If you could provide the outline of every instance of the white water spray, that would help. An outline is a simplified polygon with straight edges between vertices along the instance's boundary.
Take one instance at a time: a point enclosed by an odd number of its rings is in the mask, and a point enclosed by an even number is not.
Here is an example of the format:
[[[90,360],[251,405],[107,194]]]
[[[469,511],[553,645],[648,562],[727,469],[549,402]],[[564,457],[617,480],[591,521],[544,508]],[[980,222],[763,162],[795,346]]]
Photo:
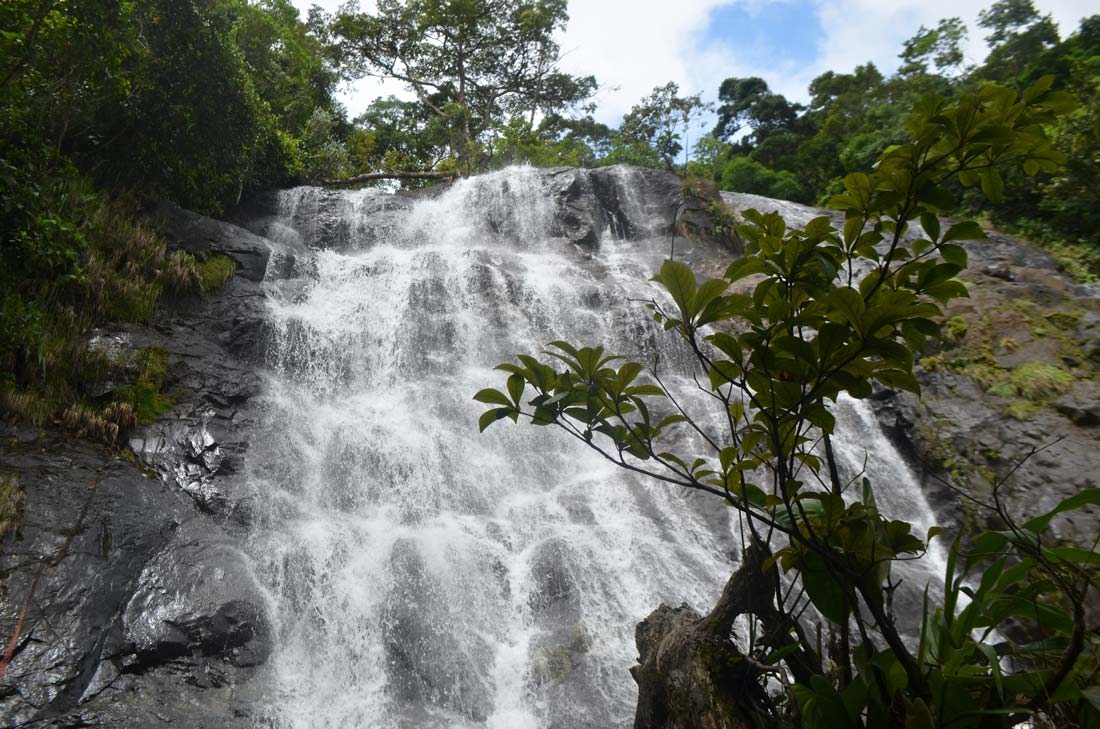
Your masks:
[[[645,309],[625,302],[657,295],[647,276],[666,249],[666,241],[603,241],[600,251],[586,252],[554,235],[556,210],[538,171],[513,168],[458,183],[438,196],[401,208],[380,192],[285,191],[266,235],[297,238],[314,251],[289,277],[269,281],[272,341],[263,423],[255,437],[248,467],[259,511],[252,548],[260,578],[270,592],[277,634],[270,704],[262,724],[281,728],[482,727],[505,729],[601,729],[631,725],[637,691],[627,670],[635,660],[634,625],[661,602],[709,608],[735,565],[729,556],[740,544],[726,506],[657,484],[639,482],[557,431],[504,423],[480,436],[473,393],[503,379],[492,367],[519,352],[536,352],[553,339],[606,346],[647,362],[657,350],[667,363],[681,355],[645,325]],[[928,508],[913,483],[885,477],[909,494],[890,507],[897,518],[928,520]],[[860,403],[840,417],[862,429],[838,451],[855,453],[877,429]],[[892,449],[870,457],[898,465]],[[635,190],[622,198],[640,209]]]

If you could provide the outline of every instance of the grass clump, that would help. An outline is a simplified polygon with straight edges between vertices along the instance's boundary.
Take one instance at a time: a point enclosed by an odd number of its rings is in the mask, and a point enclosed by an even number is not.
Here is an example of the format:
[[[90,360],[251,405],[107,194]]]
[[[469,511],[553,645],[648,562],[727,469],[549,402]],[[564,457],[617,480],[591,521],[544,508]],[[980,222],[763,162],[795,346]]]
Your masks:
[[[1038,402],[1051,399],[1065,392],[1074,383],[1074,377],[1071,373],[1056,365],[1039,362],[1028,362],[1015,369],[1011,375],[1011,384],[1019,395],[1028,400]]]
[[[960,339],[965,335],[969,328],[968,322],[961,316],[956,315],[947,320],[944,325],[943,330],[945,335],[952,340],[956,341]]]
[[[236,271],[236,265],[233,259],[225,255],[215,255],[204,261],[200,262],[195,265],[201,292],[209,292],[220,288],[225,285]]]
[[[21,525],[21,521],[26,500],[26,492],[19,486],[17,478],[0,476],[0,540],[4,539],[9,533],[17,532]]]
[[[176,293],[205,293],[223,287],[236,271],[236,265],[232,258],[220,253],[200,262],[192,253],[181,250],[174,253],[166,259],[161,275],[161,279],[167,288]]]
[[[1005,410],[1008,415],[1016,420],[1025,421],[1037,414],[1043,409],[1039,404],[1025,400],[1017,400],[1006,405]]]
[[[168,359],[167,353],[162,350],[151,348],[142,350],[138,357],[138,376],[133,384],[120,388],[116,393],[117,402],[130,406],[135,423],[150,424],[174,405],[174,398],[165,392]]]

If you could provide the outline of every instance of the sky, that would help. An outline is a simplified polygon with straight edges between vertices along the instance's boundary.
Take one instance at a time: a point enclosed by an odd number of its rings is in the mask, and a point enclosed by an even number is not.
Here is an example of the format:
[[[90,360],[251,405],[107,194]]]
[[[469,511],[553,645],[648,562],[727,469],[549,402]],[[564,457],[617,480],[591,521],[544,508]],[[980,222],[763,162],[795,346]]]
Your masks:
[[[597,96],[597,120],[616,126],[623,114],[656,86],[675,80],[683,94],[701,93],[704,99],[714,101],[720,81],[732,76],[761,76],[771,88],[796,101],[806,101],[809,81],[824,71],[850,72],[856,66],[871,60],[886,74],[896,69],[903,42],[914,35],[920,26],[934,27],[941,18],[960,16],[971,32],[966,47],[967,62],[979,63],[985,56],[984,30],[976,25],[977,14],[993,0],[569,0],[569,24],[559,39],[563,69],[576,74],[595,75],[602,87]],[[1096,0],[1034,0],[1039,12],[1051,14],[1064,38],[1075,31],[1081,18],[1100,11]],[[353,117],[378,96],[402,92],[402,84],[366,79],[344,90],[339,97]],[[335,11],[341,0],[293,0],[302,11],[314,3]]]

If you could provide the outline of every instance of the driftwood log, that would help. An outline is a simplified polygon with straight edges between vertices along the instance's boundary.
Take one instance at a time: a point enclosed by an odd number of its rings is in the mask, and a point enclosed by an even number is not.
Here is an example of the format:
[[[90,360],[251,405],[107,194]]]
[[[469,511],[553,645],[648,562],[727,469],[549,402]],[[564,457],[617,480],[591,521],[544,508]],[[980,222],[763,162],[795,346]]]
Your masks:
[[[346,178],[313,181],[315,185],[330,187],[348,186],[378,180],[395,179],[399,180],[408,179],[453,179],[461,175],[456,171],[395,171],[391,172],[378,172],[361,174]]]

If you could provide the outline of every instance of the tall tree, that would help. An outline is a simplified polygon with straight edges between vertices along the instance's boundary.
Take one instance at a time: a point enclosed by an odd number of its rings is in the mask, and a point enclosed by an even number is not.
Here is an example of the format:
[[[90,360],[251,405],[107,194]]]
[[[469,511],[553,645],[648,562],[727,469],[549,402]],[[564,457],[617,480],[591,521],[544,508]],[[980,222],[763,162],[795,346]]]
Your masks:
[[[577,77],[559,70],[560,50],[552,35],[563,27],[568,19],[565,0],[379,0],[375,14],[361,12],[354,3],[344,7],[332,23],[337,54],[352,74],[403,80],[431,114],[445,121],[452,131],[451,146],[466,163],[468,171],[480,159],[489,131],[511,116],[555,112],[580,106],[598,87],[593,77]]]
[[[940,73],[956,72],[964,63],[964,56],[961,45],[968,35],[967,28],[959,17],[941,19],[934,29],[927,29],[922,25],[914,36],[904,43],[903,51],[899,56],[905,63],[899,71],[903,74],[918,72],[928,73],[930,63]]]
[[[1058,29],[1050,15],[1041,16],[1031,0],[999,0],[979,14],[978,24],[991,32],[984,39],[992,46],[985,63],[979,71],[980,77],[1000,82],[1014,83],[1018,88],[1031,82],[1046,72],[1047,53],[1059,43]]]
[[[613,149],[607,161],[612,163],[623,162],[674,170],[677,156],[685,149],[682,141],[694,119],[707,108],[699,94],[681,97],[677,83],[670,82],[664,85],[656,87],[625,115],[616,136]]]
[[[775,130],[788,128],[793,125],[801,108],[798,104],[793,104],[780,94],[772,92],[765,81],[758,77],[739,78],[731,77],[723,81],[719,89],[718,122],[713,133],[718,139],[729,140],[747,125],[755,134],[762,137]]]

